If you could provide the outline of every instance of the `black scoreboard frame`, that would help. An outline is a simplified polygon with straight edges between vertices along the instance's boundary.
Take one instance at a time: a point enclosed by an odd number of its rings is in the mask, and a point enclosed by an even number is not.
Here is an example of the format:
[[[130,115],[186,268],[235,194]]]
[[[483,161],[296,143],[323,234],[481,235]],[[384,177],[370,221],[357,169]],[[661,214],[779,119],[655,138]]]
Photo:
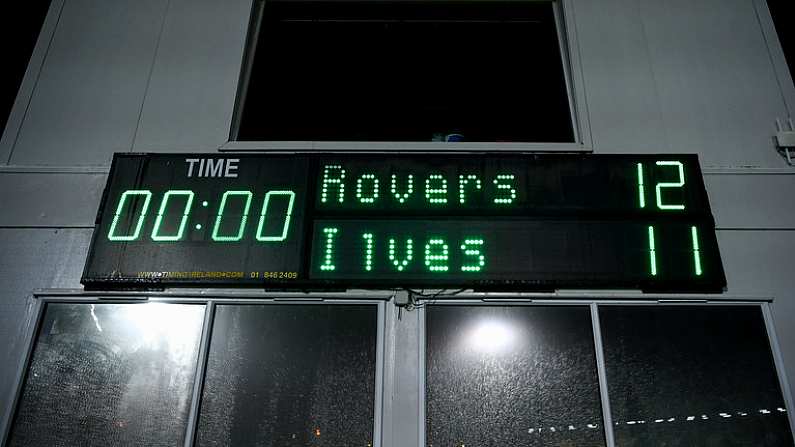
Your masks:
[[[623,289],[662,293],[720,293],[726,289],[726,281],[714,230],[715,226],[697,156],[693,154],[596,155],[592,154],[523,154],[489,153],[469,154],[429,152],[420,154],[352,153],[340,154],[326,153],[268,154],[236,153],[135,154],[131,153],[115,154],[96,218],[94,231],[81,282],[89,290],[158,290],[168,287],[241,287],[271,290],[328,291],[355,289],[469,289],[479,291],[552,291],[560,289]],[[301,238],[294,251],[301,261],[295,270],[261,272],[265,274],[274,273],[273,277],[248,277],[255,272],[243,269],[244,276],[186,277],[165,269],[135,275],[117,269],[103,268],[103,257],[112,252],[112,244],[102,238],[107,236],[110,216],[117,203],[120,186],[114,183],[124,170],[121,165],[135,159],[143,160],[134,182],[138,185],[145,183],[146,169],[153,165],[191,159],[230,159],[289,162],[300,161],[292,177],[298,174],[304,179],[304,201],[296,199],[294,230]],[[529,224],[538,224],[541,229],[563,228],[567,225],[585,229],[586,239],[600,234],[598,230],[587,230],[587,225],[620,225],[622,230],[611,233],[626,233],[631,226],[648,226],[650,250],[657,264],[654,246],[654,232],[666,225],[682,226],[681,234],[687,230],[683,225],[693,225],[693,254],[706,259],[712,271],[706,277],[663,279],[656,278],[620,277],[615,272],[608,278],[553,274],[533,278],[509,272],[497,278],[432,278],[420,273],[412,277],[384,273],[380,276],[322,272],[318,269],[319,249],[319,223],[327,224],[375,221],[383,223],[396,219],[403,228],[422,227],[422,222],[455,222],[461,227],[499,227],[500,222],[510,230],[517,225],[504,223],[518,221]],[[429,208],[403,211],[383,210],[374,218],[365,217],[373,209],[320,209],[321,184],[326,187],[326,177],[321,177],[321,163],[329,163],[336,160],[356,167],[381,165],[391,169],[397,161],[419,166],[455,166],[455,161],[487,165],[495,160],[503,166],[517,165],[530,166],[536,163],[565,163],[577,173],[577,164],[604,163],[609,169],[612,164],[621,163],[633,169],[638,163],[638,176],[642,179],[641,163],[647,166],[658,160],[680,161],[679,172],[682,177],[682,163],[687,174],[687,188],[675,201],[698,205],[679,212],[652,213],[625,205],[625,209],[611,211],[610,204],[595,208],[580,205],[571,207],[565,202],[538,207],[526,202],[520,210],[493,209],[493,214],[484,215],[481,209],[454,211]],[[654,184],[650,181],[645,184],[648,208],[654,208]],[[256,211],[262,202],[262,195],[258,194],[251,209]],[[461,252],[480,254],[469,247],[461,244]],[[643,180],[631,187],[640,189],[643,197]],[[154,214],[158,201],[155,197],[150,208]],[[166,249],[146,252],[154,257]],[[382,197],[388,193],[388,186],[384,180]],[[124,253],[132,245],[123,241]],[[362,246],[350,245],[349,249],[363,250]],[[117,254],[118,265],[122,263],[124,255]],[[445,263],[455,256],[448,257],[445,243]],[[240,228],[251,227],[244,219]],[[276,274],[294,273],[290,278]],[[486,190],[479,181],[477,190]],[[427,267],[428,247],[426,243],[425,252]],[[700,244],[696,241],[696,223]],[[216,216],[223,214],[223,204]],[[470,256],[469,261],[477,260],[477,256]],[[568,181],[579,181],[575,175]],[[268,205],[263,204],[263,216]],[[498,238],[503,234],[495,229]],[[215,231],[219,225],[219,219],[215,223]],[[423,179],[419,178],[418,191]],[[428,186],[426,177],[426,200]],[[660,193],[657,189],[658,205]]]

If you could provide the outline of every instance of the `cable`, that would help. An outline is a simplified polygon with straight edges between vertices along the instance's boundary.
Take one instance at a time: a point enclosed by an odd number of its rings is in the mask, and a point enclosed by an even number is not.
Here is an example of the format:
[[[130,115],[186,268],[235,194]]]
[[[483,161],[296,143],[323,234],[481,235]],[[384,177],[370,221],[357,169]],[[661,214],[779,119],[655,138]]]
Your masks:
[[[407,289],[403,289],[409,293],[409,303],[406,307],[407,311],[410,311],[424,307],[429,304],[435,304],[436,299],[440,297],[452,297],[468,290],[464,288],[450,291],[450,289],[441,289],[434,293],[425,293],[424,288],[420,291],[406,288]],[[417,303],[416,296],[424,298],[421,303]]]

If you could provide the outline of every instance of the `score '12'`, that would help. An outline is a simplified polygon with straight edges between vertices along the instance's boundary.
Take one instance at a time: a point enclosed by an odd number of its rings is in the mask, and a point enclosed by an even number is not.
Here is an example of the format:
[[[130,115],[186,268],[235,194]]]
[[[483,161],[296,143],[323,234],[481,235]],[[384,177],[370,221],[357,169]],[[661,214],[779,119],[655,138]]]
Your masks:
[[[683,188],[685,184],[684,165],[678,161],[656,161],[655,165],[661,169],[675,170],[677,177],[677,181],[667,182],[657,182],[654,188],[654,193],[656,205],[659,210],[666,211],[685,211],[685,204],[680,204],[664,203],[663,196],[663,191],[667,189],[678,188]],[[649,265],[650,275],[657,276],[657,250],[655,240],[655,230],[653,224],[647,227],[648,241]],[[701,276],[703,273],[701,262],[698,232],[696,226],[691,226],[691,249],[693,256],[693,265],[695,276]],[[647,195],[643,164],[637,163],[638,206],[645,209],[647,205],[646,200]]]

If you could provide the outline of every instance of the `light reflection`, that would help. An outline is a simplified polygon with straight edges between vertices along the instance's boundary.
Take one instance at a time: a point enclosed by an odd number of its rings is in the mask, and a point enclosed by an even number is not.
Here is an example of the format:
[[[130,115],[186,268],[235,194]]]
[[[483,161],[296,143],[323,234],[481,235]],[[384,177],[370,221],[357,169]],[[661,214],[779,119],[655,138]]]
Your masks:
[[[98,318],[95,313],[95,305],[91,304],[90,308],[90,312],[93,320],[94,320],[95,324],[96,327],[99,332],[103,332],[99,322]]]
[[[532,434],[541,435],[544,431],[553,433],[564,430],[563,426],[559,427],[551,426],[549,427],[534,427],[528,428],[527,433]],[[630,420],[626,421],[615,421],[614,425],[619,426],[623,424],[631,426],[646,424],[647,420]],[[698,418],[703,421],[709,421],[710,417],[706,414],[703,414],[698,417],[693,415],[681,419],[686,422],[694,422]],[[654,423],[669,423],[677,421],[677,417],[671,417],[667,419],[663,418],[653,419]],[[728,412],[720,412],[717,417],[724,418],[732,418],[732,413]],[[769,415],[773,413],[770,409],[759,409],[758,413],[762,415]],[[748,416],[748,413],[744,411],[737,411],[733,413],[740,416]],[[594,429],[598,428],[598,424],[587,424],[586,427],[590,429]],[[781,406],[775,409],[780,413],[785,413],[787,410]],[[577,429],[572,425],[568,425],[568,431]]]
[[[517,338],[518,329],[513,325],[505,320],[490,319],[479,321],[467,335],[466,344],[470,348],[483,353],[497,354],[505,351],[514,345]]]
[[[192,355],[198,341],[198,331],[202,322],[197,317],[196,313],[203,310],[200,306],[196,306],[161,303],[127,304],[122,312],[122,319],[127,325],[126,329],[135,333],[138,343],[132,348],[166,349],[171,358],[177,361],[183,357]]]

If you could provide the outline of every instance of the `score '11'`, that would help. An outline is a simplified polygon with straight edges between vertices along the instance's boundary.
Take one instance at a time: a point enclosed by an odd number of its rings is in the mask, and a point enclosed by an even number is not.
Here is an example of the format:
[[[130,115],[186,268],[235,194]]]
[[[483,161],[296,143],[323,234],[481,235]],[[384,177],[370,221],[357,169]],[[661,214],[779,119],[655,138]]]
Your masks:
[[[682,211],[686,208],[684,204],[664,203],[663,196],[663,191],[667,189],[678,188],[683,188],[685,184],[684,167],[682,163],[678,161],[656,161],[656,166],[663,167],[668,167],[668,169],[675,169],[679,180],[670,182],[657,182],[654,189],[654,193],[657,209],[665,211]],[[648,238],[649,270],[652,276],[657,276],[657,250],[655,240],[655,231],[654,226],[648,226],[647,231]],[[701,264],[700,250],[698,238],[698,232],[696,226],[691,226],[691,249],[693,256],[693,268],[696,276],[701,276],[703,272]],[[646,208],[646,185],[644,177],[643,163],[637,163],[638,204],[640,208]]]

